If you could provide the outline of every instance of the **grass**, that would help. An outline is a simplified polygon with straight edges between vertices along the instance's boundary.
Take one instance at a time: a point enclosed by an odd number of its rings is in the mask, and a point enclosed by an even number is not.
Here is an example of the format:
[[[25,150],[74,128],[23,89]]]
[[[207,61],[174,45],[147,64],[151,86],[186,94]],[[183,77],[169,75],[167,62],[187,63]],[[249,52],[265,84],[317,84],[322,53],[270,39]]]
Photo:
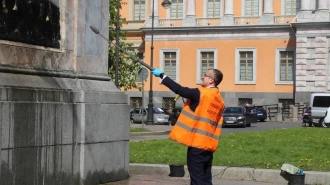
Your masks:
[[[213,166],[249,167],[254,168],[280,169],[283,163],[288,163],[301,168],[306,171],[330,171],[330,129],[322,128],[305,128],[282,129],[277,129],[265,131],[225,134],[221,136],[218,150],[214,153]],[[150,140],[137,142],[131,140],[130,147],[130,163],[136,163],[163,164],[186,164],[186,153],[187,147],[169,139],[165,140]]]
[[[136,128],[130,127],[130,132],[150,132],[150,130],[143,128]]]

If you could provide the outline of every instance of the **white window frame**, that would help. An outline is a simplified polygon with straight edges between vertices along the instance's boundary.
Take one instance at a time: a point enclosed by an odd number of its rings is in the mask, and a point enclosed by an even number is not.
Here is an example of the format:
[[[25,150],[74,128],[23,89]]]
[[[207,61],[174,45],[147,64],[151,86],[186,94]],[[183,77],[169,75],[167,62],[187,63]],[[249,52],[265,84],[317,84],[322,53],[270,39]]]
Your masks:
[[[206,18],[207,18],[207,4],[208,0],[203,0],[203,17]],[[221,0],[220,3],[220,16],[219,18],[223,16],[224,16],[224,1],[226,0]]]
[[[283,51],[292,51],[294,52],[293,57],[294,55],[293,64],[293,70],[295,69],[295,62],[296,58],[295,57],[296,55],[295,48],[276,48],[276,49],[275,53],[276,52],[275,69],[275,84],[293,84],[294,74],[295,76],[295,71],[293,71],[293,73],[292,81],[281,81],[280,78],[280,52]]]
[[[281,15],[285,15],[285,11],[286,7],[285,6],[285,1],[287,0],[281,0]],[[301,1],[299,5],[300,7],[299,6],[298,11],[300,11],[301,5]],[[296,17],[298,13],[299,12],[297,12]],[[293,14],[292,16],[294,16]]]
[[[129,20],[136,21],[142,21],[144,20],[134,20],[134,0],[129,0]],[[144,21],[146,20],[147,20],[150,7],[150,3],[149,5],[150,0],[145,0],[145,16]]]
[[[246,16],[245,13],[245,1],[247,0],[241,0],[241,6],[242,4],[241,9],[241,14],[243,17]],[[259,16],[262,16],[263,10],[262,12],[263,8],[263,1],[261,0],[259,0],[259,8],[258,13],[259,11]]]
[[[202,49],[197,49],[197,59],[196,63],[197,65],[196,70],[197,68],[196,75],[196,82],[197,84],[201,84],[202,83],[201,78],[202,74],[201,73],[201,52],[214,52],[214,64],[213,68],[217,69],[218,59],[218,50],[215,48],[200,48]]]
[[[186,6],[187,8],[186,0],[183,0],[183,18],[182,19],[186,17]],[[166,19],[172,19],[171,16],[171,11],[170,13],[171,8],[167,8],[169,9],[166,9]],[[182,18],[177,18],[180,19]]]
[[[256,48],[236,48],[235,51],[235,84],[256,84],[256,74],[257,72],[256,67],[257,63],[256,59],[257,53]],[[250,81],[241,81],[240,78],[240,52],[249,52],[247,51],[252,51],[253,53],[253,79]]]
[[[180,69],[179,68],[180,64],[179,66],[180,61],[179,58],[180,54],[180,50],[178,49],[160,49],[160,68],[163,72],[164,70],[164,53],[167,52],[176,52],[176,79],[171,79],[177,82],[179,82],[179,73]],[[161,83],[161,79],[159,79],[159,83]]]

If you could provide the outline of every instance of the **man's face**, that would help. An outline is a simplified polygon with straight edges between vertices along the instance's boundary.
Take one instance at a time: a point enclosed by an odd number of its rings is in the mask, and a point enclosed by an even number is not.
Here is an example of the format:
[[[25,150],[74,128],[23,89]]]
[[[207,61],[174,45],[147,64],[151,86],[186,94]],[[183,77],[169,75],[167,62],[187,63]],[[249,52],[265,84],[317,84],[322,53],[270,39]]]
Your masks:
[[[202,82],[201,86],[206,87],[213,85],[214,85],[214,79],[212,70],[208,70],[205,74],[202,75],[201,80],[202,78]]]

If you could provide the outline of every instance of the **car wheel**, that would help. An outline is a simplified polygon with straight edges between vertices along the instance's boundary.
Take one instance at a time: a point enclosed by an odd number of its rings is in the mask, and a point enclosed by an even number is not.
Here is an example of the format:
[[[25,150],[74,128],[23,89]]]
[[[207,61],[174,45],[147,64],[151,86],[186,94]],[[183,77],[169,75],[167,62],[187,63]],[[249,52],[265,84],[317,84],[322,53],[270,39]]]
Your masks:
[[[240,126],[243,128],[247,127],[246,126],[246,120],[244,120],[243,125]]]
[[[250,127],[251,127],[251,124],[248,124],[245,126]]]
[[[135,123],[133,119],[131,117],[130,122],[131,124]]]
[[[264,122],[266,120],[264,119],[260,119],[260,122]]]
[[[329,123],[325,123],[324,120],[324,118],[321,118],[319,121],[319,127],[324,127],[325,128],[330,126],[330,124]]]

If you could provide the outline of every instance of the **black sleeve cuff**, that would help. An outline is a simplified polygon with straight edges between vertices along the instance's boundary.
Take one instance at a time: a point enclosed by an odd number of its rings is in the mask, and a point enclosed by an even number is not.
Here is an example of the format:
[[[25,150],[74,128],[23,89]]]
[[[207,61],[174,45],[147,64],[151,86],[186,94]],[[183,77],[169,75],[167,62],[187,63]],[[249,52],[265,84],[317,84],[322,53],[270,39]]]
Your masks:
[[[162,73],[158,76],[162,79],[163,79],[164,73]]]

